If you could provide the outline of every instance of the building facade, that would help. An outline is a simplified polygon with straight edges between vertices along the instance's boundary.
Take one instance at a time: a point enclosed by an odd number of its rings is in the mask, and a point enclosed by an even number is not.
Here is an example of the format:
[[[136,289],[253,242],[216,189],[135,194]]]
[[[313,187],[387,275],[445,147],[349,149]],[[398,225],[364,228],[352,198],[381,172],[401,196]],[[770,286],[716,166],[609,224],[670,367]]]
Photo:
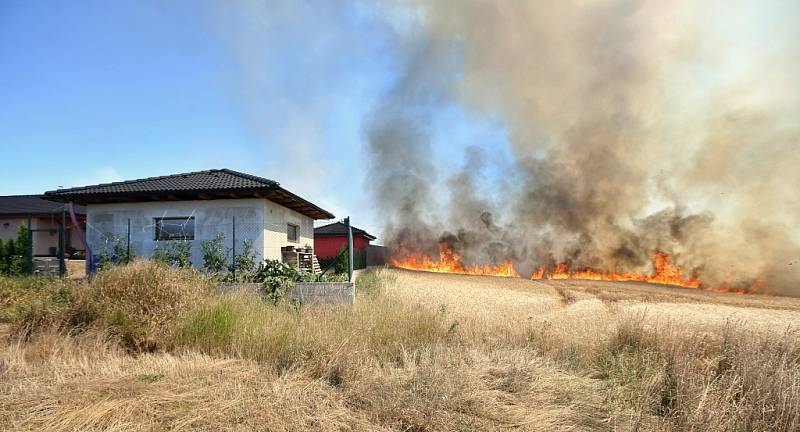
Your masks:
[[[180,241],[190,242],[192,264],[199,267],[203,265],[201,242],[222,236],[225,249],[240,254],[248,242],[252,247],[257,261],[282,258],[281,249],[287,246],[310,247],[314,244],[313,229],[314,220],[334,218],[332,214],[282,188],[277,182],[227,169],[204,171],[52,191],[47,193],[49,199],[78,202],[86,205],[86,238],[93,258],[91,266],[103,251],[112,252],[118,244],[140,257],[148,258],[158,246]]]

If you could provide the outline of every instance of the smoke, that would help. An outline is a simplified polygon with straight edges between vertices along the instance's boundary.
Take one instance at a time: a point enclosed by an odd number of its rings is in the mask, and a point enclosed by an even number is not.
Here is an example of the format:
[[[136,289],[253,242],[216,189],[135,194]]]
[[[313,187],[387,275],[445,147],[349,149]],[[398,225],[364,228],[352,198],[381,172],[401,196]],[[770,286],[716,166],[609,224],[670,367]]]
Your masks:
[[[709,286],[746,287],[765,284],[771,292],[800,295],[800,232],[800,130],[797,125],[800,102],[792,77],[800,76],[800,50],[794,20],[800,8],[790,2],[773,4],[771,10],[746,2],[711,2],[567,1],[513,2],[468,0],[455,7],[446,2],[411,4],[419,18],[409,37],[406,68],[394,89],[376,106],[366,124],[371,186],[385,223],[384,237],[392,247],[431,253],[443,241],[471,263],[498,263],[511,259],[522,275],[566,261],[574,268],[591,267],[598,270],[631,270],[647,266],[652,250],[666,251],[689,274]],[[485,175],[488,157],[478,148],[437,158],[432,148],[433,112],[454,103],[479,114],[502,118],[513,161],[507,181],[487,190],[484,186],[497,180]],[[462,171],[440,179],[441,167],[464,163]]]

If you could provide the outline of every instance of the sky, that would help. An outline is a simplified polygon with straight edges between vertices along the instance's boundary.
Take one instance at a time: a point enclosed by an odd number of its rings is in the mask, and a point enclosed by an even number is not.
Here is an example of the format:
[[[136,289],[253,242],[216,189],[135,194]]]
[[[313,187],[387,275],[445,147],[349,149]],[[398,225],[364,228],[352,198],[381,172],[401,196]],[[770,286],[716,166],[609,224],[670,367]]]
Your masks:
[[[35,194],[54,189],[216,168],[229,168],[277,180],[288,189],[334,213],[339,218],[350,215],[354,224],[379,235],[380,227],[370,203],[363,127],[371,109],[397,80],[407,59],[408,39],[413,36],[413,17],[377,9],[372,2],[243,1],[239,2],[143,1],[7,1],[0,2],[0,145],[5,163],[0,178],[0,194]],[[497,142],[504,147],[503,125],[454,105],[442,108],[431,120],[441,132],[432,136],[433,151],[444,155],[478,143]]]

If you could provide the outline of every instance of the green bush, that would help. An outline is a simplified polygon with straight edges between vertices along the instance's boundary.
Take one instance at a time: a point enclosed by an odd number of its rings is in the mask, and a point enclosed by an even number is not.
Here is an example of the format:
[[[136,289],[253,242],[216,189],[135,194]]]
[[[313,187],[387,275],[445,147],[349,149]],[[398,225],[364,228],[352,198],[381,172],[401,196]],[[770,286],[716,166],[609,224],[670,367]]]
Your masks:
[[[243,243],[242,251],[238,252],[233,261],[233,264],[230,269],[234,276],[236,281],[241,282],[259,282],[254,279],[258,270],[258,266],[256,263],[255,252],[252,240],[245,240]]]
[[[22,224],[18,230],[16,239],[10,239],[4,242],[0,241],[0,274],[14,276],[19,276],[29,274],[28,263],[30,254],[28,228]]]
[[[203,257],[203,265],[206,272],[213,274],[219,274],[224,272],[227,268],[227,258],[224,243],[225,236],[220,233],[212,239],[203,241],[201,243],[201,250]]]
[[[136,256],[134,249],[128,247],[127,239],[107,232],[103,237],[104,242],[98,251],[98,262],[97,266],[98,270],[108,269],[111,265],[127,264],[135,260]]]
[[[170,241],[160,243],[155,247],[152,258],[155,262],[162,263],[174,267],[186,268],[191,266],[191,241]]]
[[[310,282],[315,280],[315,274],[308,272],[303,272],[288,264],[277,260],[265,260],[259,266],[254,276],[253,281],[263,283],[267,298],[275,302],[281,299],[286,293],[290,291],[295,282]]]

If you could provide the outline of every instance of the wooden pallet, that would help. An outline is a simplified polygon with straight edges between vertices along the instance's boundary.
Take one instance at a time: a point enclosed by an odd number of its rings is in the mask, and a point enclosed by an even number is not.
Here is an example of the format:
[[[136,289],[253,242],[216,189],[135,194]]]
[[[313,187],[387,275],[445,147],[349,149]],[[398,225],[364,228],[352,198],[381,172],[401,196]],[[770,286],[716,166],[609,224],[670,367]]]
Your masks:
[[[287,263],[302,271],[317,273],[319,273],[321,270],[317,257],[313,253],[299,252],[296,250],[291,251],[285,250],[282,253],[282,258],[283,262]]]

